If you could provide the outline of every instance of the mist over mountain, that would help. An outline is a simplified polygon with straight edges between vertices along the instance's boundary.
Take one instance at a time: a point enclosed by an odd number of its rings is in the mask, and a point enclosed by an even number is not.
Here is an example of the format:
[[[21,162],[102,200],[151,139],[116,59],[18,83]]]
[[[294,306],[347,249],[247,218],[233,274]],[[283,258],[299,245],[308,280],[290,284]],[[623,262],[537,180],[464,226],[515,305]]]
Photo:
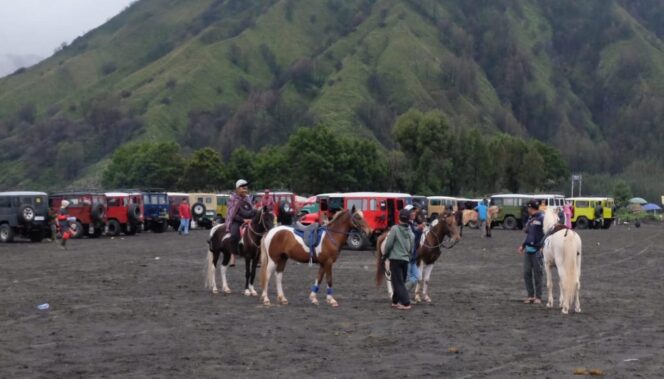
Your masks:
[[[2,54],[0,57],[0,78],[9,75],[22,68],[26,68],[31,66],[37,63],[44,58],[37,55],[31,54],[20,55],[10,54]]]

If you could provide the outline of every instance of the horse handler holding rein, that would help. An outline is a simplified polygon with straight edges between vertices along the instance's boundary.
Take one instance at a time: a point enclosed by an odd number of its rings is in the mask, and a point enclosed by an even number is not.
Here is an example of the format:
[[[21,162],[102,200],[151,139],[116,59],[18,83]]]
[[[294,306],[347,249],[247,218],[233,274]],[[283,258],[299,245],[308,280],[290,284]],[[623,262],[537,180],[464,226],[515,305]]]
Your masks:
[[[544,236],[543,229],[543,223],[544,217],[543,213],[539,211],[539,203],[535,200],[531,200],[527,205],[527,210],[530,217],[527,222],[525,228],[527,235],[524,241],[518,248],[518,253],[524,257],[524,277],[528,298],[523,301],[529,305],[531,303],[540,304],[542,296],[543,276],[543,264],[542,241]]]
[[[414,248],[414,235],[410,226],[411,211],[407,209],[402,209],[399,213],[399,224],[393,226],[390,230],[386,240],[385,249],[385,258],[390,260],[391,283],[393,287],[392,306],[397,309],[407,310],[411,308],[408,290],[406,289],[405,282],[408,272],[408,266],[412,252]]]

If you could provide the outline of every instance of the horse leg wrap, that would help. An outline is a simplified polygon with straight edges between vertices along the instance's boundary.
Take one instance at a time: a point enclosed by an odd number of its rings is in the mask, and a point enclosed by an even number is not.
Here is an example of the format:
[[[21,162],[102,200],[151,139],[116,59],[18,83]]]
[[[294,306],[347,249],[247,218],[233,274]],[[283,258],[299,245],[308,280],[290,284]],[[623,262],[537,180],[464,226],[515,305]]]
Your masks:
[[[332,296],[333,294],[333,288],[327,288],[327,294],[328,296]]]
[[[316,284],[311,287],[311,291],[314,293],[318,293],[320,288],[319,285]]]

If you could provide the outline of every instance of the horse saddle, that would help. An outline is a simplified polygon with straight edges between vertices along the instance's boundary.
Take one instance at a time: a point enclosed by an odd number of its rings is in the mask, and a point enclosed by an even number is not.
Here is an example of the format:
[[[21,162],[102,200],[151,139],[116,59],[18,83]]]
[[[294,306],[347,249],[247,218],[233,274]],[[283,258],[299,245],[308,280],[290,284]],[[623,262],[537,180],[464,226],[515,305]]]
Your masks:
[[[304,225],[299,222],[296,222],[293,228],[293,232],[302,239],[309,248],[310,256],[315,257],[315,249],[318,245],[322,236],[320,232],[321,226],[317,223],[313,223],[309,225]]]
[[[249,226],[248,224],[242,224],[240,227],[240,239],[239,243],[242,244],[243,244],[243,237],[245,234]],[[231,233],[230,232],[226,232],[222,238],[222,241],[227,239],[231,237]]]

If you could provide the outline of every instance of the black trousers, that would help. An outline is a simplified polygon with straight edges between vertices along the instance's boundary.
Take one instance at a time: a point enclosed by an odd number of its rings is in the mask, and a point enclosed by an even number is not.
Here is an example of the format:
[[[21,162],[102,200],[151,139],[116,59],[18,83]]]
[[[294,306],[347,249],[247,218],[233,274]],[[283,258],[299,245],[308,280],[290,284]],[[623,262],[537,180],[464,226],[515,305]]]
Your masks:
[[[408,261],[396,260],[390,260],[391,281],[393,289],[392,303],[395,304],[399,303],[406,306],[411,304],[408,291],[405,285],[405,281],[407,277],[408,269]]]

